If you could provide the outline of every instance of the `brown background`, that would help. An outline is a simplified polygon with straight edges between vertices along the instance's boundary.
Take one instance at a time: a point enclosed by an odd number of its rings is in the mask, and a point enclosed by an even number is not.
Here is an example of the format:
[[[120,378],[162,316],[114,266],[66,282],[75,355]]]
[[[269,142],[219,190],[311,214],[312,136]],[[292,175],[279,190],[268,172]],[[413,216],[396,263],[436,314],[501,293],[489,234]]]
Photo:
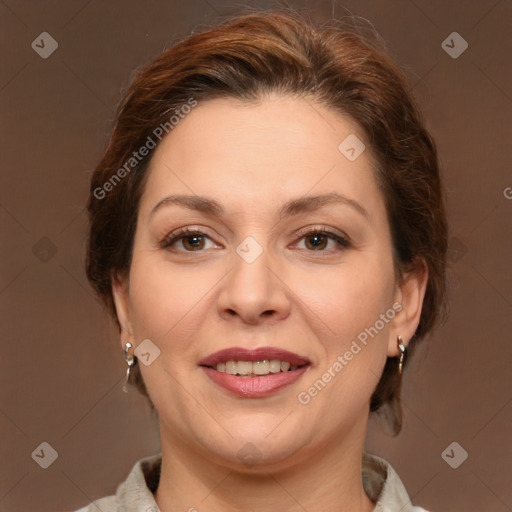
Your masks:
[[[133,69],[158,54],[169,41],[188,34],[196,25],[216,23],[221,15],[235,13],[242,2],[214,0],[174,1],[69,1],[3,0],[0,4],[2,52],[0,86],[1,126],[1,153],[0,219],[2,231],[0,294],[2,316],[1,455],[0,511],[40,511],[71,510],[112,492],[138,459],[159,451],[158,430],[146,404],[134,390],[125,396],[121,387],[125,369],[115,330],[90,291],[84,275],[85,205],[89,176],[103,149],[115,107]],[[444,169],[451,227],[451,286],[452,310],[450,320],[417,355],[405,375],[405,424],[402,433],[394,439],[376,421],[371,424],[367,449],[388,459],[402,478],[414,502],[434,512],[503,512],[512,510],[511,395],[512,255],[512,200],[504,196],[512,185],[511,160],[511,46],[512,6],[509,0],[490,1],[354,0],[342,2],[290,2],[294,7],[313,7],[321,18],[352,13],[369,19],[388,43],[391,51],[406,69],[412,88],[423,106],[429,128],[437,140]],[[48,59],[42,59],[30,46],[42,31],[49,32],[60,46]],[[451,32],[458,31],[470,46],[457,60],[450,57],[440,45]],[[449,467],[440,454],[455,440],[470,454],[458,470]],[[47,469],[40,468],[30,455],[45,440],[58,451],[58,459]],[[250,6],[274,6],[269,2],[251,2]]]

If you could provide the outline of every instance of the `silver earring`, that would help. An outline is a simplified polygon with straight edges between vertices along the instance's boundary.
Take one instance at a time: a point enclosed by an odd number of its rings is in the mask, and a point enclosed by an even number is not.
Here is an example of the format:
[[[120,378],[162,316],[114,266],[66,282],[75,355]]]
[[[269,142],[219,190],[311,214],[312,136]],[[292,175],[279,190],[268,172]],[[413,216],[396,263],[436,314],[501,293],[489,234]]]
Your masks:
[[[135,359],[133,355],[129,353],[129,351],[132,346],[133,345],[129,342],[128,341],[125,345],[124,351],[123,352],[123,356],[127,364],[127,369],[125,382],[123,386],[123,390],[126,394],[128,391],[128,387],[127,387],[129,379],[130,373],[131,368],[135,362]]]
[[[403,362],[404,361],[405,347],[403,344],[403,340],[401,336],[397,336],[397,342],[398,348],[400,352],[399,361],[399,365],[398,370],[399,368],[399,373],[402,374]]]

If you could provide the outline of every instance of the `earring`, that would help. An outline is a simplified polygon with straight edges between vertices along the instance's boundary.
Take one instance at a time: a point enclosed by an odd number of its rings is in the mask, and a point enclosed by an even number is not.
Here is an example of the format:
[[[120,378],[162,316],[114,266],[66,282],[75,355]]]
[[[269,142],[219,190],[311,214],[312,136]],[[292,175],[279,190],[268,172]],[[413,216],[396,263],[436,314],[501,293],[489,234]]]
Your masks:
[[[130,372],[132,366],[135,362],[135,359],[133,355],[129,353],[129,351],[132,346],[133,345],[129,342],[125,343],[125,347],[123,352],[123,356],[127,364],[127,369],[125,382],[123,386],[123,390],[126,394],[128,392],[128,388],[127,385],[129,380]]]
[[[405,347],[403,344],[403,340],[401,336],[397,336],[397,342],[398,348],[400,352],[398,368],[399,369],[399,373],[402,374],[403,362],[404,361]]]

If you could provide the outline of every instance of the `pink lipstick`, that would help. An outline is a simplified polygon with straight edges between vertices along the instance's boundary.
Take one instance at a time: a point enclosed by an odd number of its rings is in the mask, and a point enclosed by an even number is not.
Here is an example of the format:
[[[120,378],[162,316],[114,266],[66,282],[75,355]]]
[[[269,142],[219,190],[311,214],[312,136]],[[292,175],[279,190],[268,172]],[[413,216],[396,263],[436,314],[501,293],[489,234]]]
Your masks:
[[[248,398],[260,398],[269,396],[286,386],[290,385],[302,376],[310,366],[310,362],[307,358],[285,350],[272,347],[262,347],[251,350],[239,347],[234,347],[216,352],[201,360],[199,364],[211,380],[223,388],[238,396]]]

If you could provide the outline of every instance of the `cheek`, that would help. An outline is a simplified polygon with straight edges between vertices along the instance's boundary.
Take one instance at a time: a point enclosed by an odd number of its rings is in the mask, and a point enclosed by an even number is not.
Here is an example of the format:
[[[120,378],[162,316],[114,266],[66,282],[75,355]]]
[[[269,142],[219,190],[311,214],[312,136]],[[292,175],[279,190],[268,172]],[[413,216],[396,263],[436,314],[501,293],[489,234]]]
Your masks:
[[[386,252],[379,252],[359,254],[330,272],[322,272],[296,279],[296,293],[308,308],[303,308],[303,314],[308,316],[308,322],[322,352],[316,371],[305,383],[299,402],[303,404],[307,401],[309,411],[322,415],[333,424],[342,423],[347,415],[355,414],[368,403],[377,383],[386,359],[389,323],[393,315],[384,316],[387,322],[380,320],[392,306],[394,295],[394,276],[392,259],[377,256]]]
[[[187,323],[187,319],[198,305],[215,282],[214,276],[204,270],[192,271],[180,269],[160,258],[145,257],[143,254],[133,259],[130,275],[130,299],[132,308],[133,328],[138,338],[147,337],[162,341],[170,337],[174,338],[173,332],[180,329]]]
[[[318,269],[313,273],[304,270],[288,277],[293,284],[294,291],[300,299],[300,303],[305,304],[304,312],[314,324],[326,351],[340,350],[367,328],[371,327],[392,305],[394,292],[393,268],[391,258],[380,258],[368,253],[363,255],[359,254],[347,259],[347,262],[332,268],[327,272],[323,269]]]
[[[148,338],[156,344],[160,351],[159,357],[149,366],[142,365],[141,370],[146,387],[156,408],[160,411],[172,409],[172,415],[179,417],[186,412],[189,395],[180,393],[180,382],[184,382],[196,373],[197,347],[194,343],[205,317],[204,307],[208,300],[208,291],[215,288],[215,283],[220,279],[208,271],[189,268],[181,269],[167,261],[162,261],[162,257],[155,257],[142,251],[133,258],[130,274],[130,298],[133,330],[136,343]],[[174,400],[169,401],[170,393],[174,396]]]
[[[378,266],[370,272],[369,267],[365,267],[365,272],[340,271],[332,274],[329,278],[314,280],[314,284],[310,282],[299,292],[301,299],[311,307],[308,322],[319,342],[323,354],[314,373],[305,381],[297,400],[312,418],[323,417],[326,430],[333,425],[343,426],[348,418],[356,417],[367,406],[378,381],[386,360],[386,355],[389,324],[379,319],[392,307],[393,295],[393,281],[385,276],[390,276],[390,270]],[[391,320],[392,316],[388,314],[387,321]]]

